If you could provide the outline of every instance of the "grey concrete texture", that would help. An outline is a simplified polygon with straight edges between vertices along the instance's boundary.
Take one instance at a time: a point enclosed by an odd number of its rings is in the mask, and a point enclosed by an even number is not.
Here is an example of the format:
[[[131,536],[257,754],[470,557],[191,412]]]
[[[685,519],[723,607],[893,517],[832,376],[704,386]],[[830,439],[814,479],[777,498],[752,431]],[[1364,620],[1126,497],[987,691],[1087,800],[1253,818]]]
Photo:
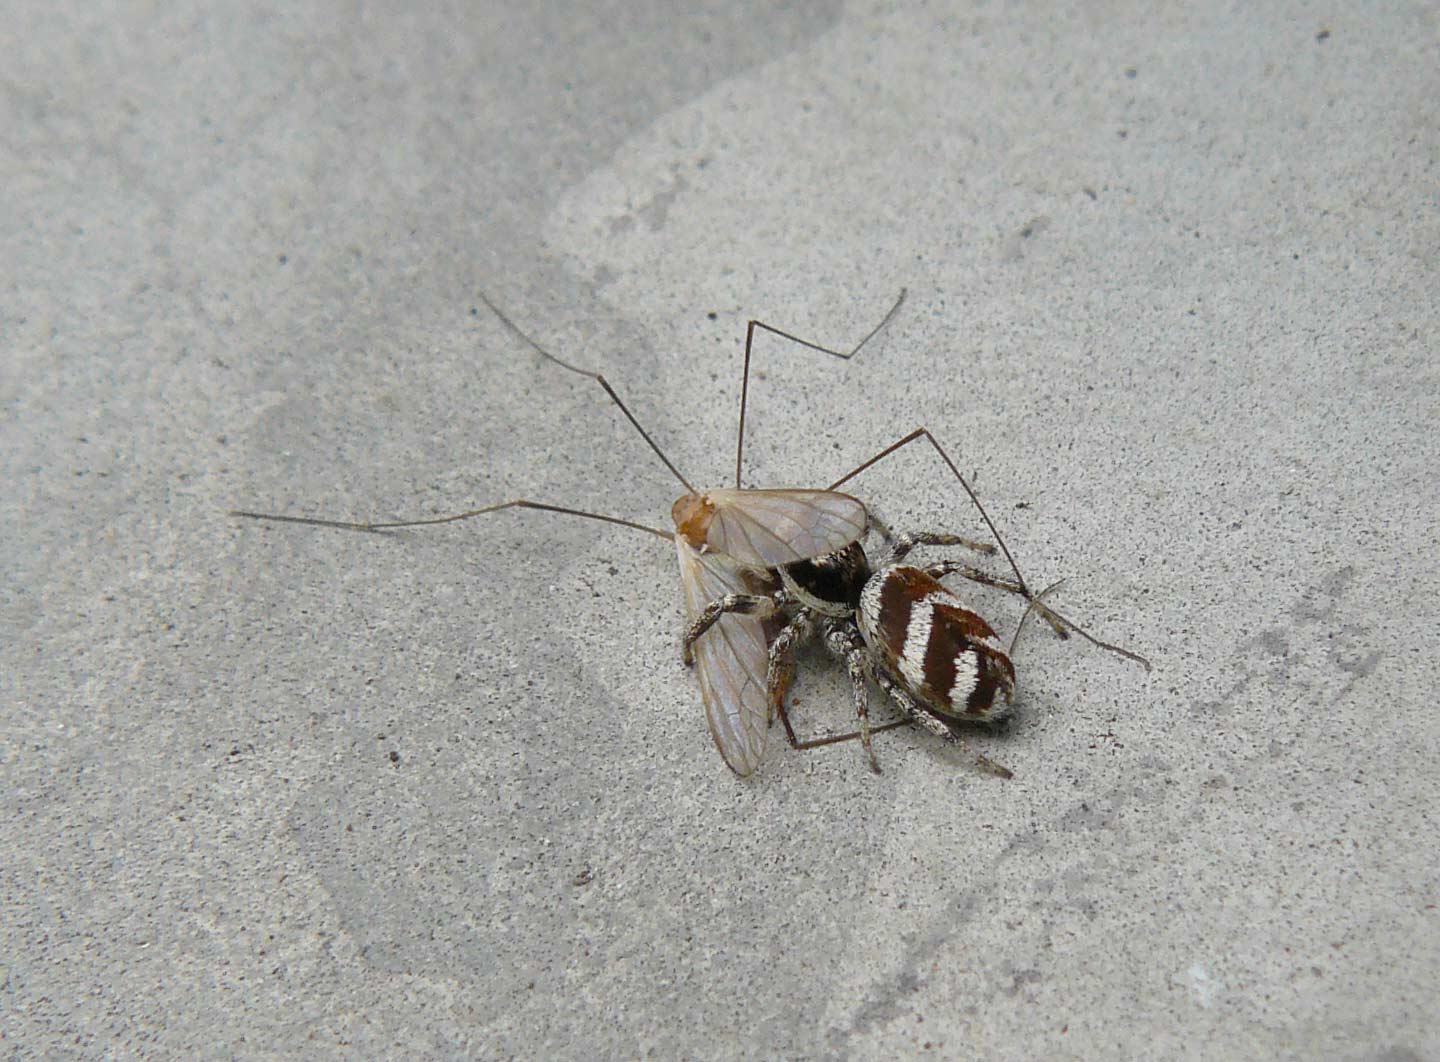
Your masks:
[[[950,1058],[1440,1058],[1436,663],[1440,16],[1434,4],[833,4],[201,4],[17,1],[7,14],[0,88],[4,592],[0,737],[0,1045],[13,1057]],[[560,355],[606,374],[680,469],[704,487],[730,482],[744,325],[751,316],[834,346],[862,336],[904,286],[910,298],[890,326],[848,364],[768,338],[757,344],[746,483],[820,487],[919,424],[958,456],[1032,583],[1068,578],[1055,603],[1092,631],[1153,658],[1153,673],[1035,625],[1016,652],[1022,692],[1013,724],[974,743],[1016,773],[1007,783],[913,727],[879,736],[877,778],[853,743],[796,753],[775,733],[761,771],[738,781],[715,755],[693,678],[679,663],[680,597],[673,548],[625,528],[531,512],[382,536],[235,520],[232,507],[357,519],[439,514],[520,496],[666,525],[679,487],[593,384],[540,361],[484,309],[482,291]],[[981,533],[981,524],[940,462],[914,447],[852,485],[893,526]],[[803,653],[793,709],[806,734],[851,728],[849,686],[823,652]],[[1005,635],[1020,619],[1016,600],[961,586]]]

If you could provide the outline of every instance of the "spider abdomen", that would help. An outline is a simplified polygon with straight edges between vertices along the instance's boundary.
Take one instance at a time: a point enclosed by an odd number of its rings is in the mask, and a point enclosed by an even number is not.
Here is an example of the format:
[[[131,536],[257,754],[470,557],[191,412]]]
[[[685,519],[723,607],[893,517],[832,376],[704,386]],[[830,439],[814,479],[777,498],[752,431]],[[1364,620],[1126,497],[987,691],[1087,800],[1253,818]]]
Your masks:
[[[890,565],[876,572],[868,581],[861,595],[858,617],[861,634],[880,664],[918,700],[935,713],[954,720],[995,721],[1008,714],[1015,683],[1014,667],[992,628],[983,618],[966,608],[958,596],[922,569],[906,565]]]

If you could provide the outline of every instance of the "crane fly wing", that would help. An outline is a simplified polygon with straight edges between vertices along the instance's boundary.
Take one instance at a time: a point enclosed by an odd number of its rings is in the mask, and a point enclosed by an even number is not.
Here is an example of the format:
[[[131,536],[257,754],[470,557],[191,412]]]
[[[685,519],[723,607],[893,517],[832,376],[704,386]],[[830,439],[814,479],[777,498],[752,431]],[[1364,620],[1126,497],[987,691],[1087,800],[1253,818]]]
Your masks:
[[[733,558],[739,564],[762,568],[772,568],[821,556],[844,548],[863,536],[869,523],[865,505],[848,494],[819,490],[726,490],[709,491],[705,496],[715,506],[705,539],[710,548]]]
[[[764,622],[755,616],[728,612],[694,643],[695,668],[712,736],[725,763],[739,776],[748,776],[757,768],[763,755],[769,726],[769,703],[766,690],[768,654]],[[675,535],[688,622],[694,622],[707,605],[729,594],[750,592],[740,573],[714,554],[701,554],[680,535]]]

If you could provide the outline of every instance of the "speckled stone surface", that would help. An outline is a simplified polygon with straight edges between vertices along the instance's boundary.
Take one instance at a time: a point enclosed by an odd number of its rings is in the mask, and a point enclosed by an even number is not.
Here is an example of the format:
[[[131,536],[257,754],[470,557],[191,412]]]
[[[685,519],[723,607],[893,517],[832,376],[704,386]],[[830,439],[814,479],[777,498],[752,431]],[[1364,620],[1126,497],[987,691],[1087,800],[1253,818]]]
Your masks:
[[[9,14],[0,87],[3,625],[0,662],[0,1047],[17,1057],[1298,1058],[1416,1060],[1440,1056],[1436,664],[1440,20],[1428,2],[1329,12],[1291,3],[1210,9],[1183,4],[724,5],[720,16],[652,4],[126,4],[22,1]],[[354,518],[437,514],[520,496],[663,525],[679,488],[593,384],[540,362],[483,308],[481,290],[565,358],[604,372],[680,468],[703,486],[729,483],[744,323],[752,315],[826,344],[848,344],[905,288],[909,302],[869,349],[845,365],[768,338],[757,346],[745,475],[751,485],[822,486],[913,427],[927,425],[970,473],[1031,581],[1066,578],[1061,610],[1156,662],[1152,674],[1036,625],[1016,653],[1023,693],[1015,723],[975,745],[1016,772],[1001,783],[917,729],[882,735],[875,778],[853,744],[795,754],[777,736],[758,775],[741,783],[717,757],[679,652],[680,600],[673,549],[627,529],[531,512],[385,537],[232,520],[231,507]],[[896,527],[980,529],[940,462],[916,449],[868,472],[853,487]],[[850,727],[849,690],[827,657],[803,655],[794,708],[807,733]],[[1020,618],[1013,600],[973,593],[1003,634]]]

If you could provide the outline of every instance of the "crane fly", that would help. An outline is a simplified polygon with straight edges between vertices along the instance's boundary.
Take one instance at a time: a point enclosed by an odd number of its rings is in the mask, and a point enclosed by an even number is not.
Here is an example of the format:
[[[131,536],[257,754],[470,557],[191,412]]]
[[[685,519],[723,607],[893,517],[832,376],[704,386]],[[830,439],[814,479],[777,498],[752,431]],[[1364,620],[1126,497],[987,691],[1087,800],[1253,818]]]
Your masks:
[[[686,492],[672,506],[673,533],[627,519],[521,498],[443,516],[392,521],[350,521],[235,510],[230,515],[254,519],[371,532],[457,522],[512,508],[531,509],[604,521],[673,540],[677,551],[687,619],[693,623],[711,602],[729,595],[773,590],[778,584],[773,573],[778,567],[819,557],[850,546],[865,534],[871,522],[865,505],[853,496],[830,490],[744,489],[741,480],[749,373],[755,333],[762,330],[843,360],[855,356],[900,310],[907,294],[903,290],[883,319],[849,351],[832,350],[752,318],[746,330],[739,429],[737,433],[735,487],[698,491],[667,456],[602,375],[564,361],[531,338],[482,292],[479,296],[499,321],[540,356],[568,371],[595,380]],[[777,710],[783,711],[783,691],[774,699],[767,693],[767,619],[737,612],[721,617],[694,652],[694,662],[711,733],[723,760],[740,777],[753,773],[762,758],[770,725]],[[787,718],[786,735],[796,742]]]

